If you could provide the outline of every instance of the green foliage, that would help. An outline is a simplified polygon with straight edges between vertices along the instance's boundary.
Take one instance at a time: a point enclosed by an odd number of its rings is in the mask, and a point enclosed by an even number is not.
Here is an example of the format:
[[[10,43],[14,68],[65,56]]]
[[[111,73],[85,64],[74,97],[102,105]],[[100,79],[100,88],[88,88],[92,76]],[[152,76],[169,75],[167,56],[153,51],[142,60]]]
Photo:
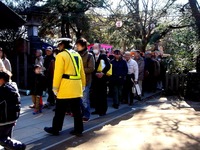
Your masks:
[[[78,38],[83,35],[81,34],[87,34],[88,30],[90,27],[89,23],[89,19],[87,15],[85,15],[85,12],[89,10],[90,8],[95,7],[103,7],[104,0],[89,0],[91,1],[84,0],[86,1],[78,0],[48,0],[44,6],[42,7],[46,7],[49,8],[50,12],[48,16],[44,16],[47,18],[42,21],[42,27],[40,31],[40,36],[45,37],[47,33],[51,32],[51,36],[55,37],[54,33],[55,34],[58,34],[55,36],[59,36],[56,29],[55,31],[55,27],[61,27],[61,36],[64,37],[68,36],[73,38],[73,35],[75,35],[77,39]],[[49,24],[49,19],[51,19],[51,21]]]
[[[164,38],[165,42],[165,52],[171,54],[171,57],[173,61],[173,63],[172,63],[169,71],[172,73],[177,73],[187,72],[191,70],[195,69],[195,64],[197,53],[198,48],[199,50],[200,44],[199,42],[198,42],[196,33],[193,28],[187,28],[183,29],[173,30],[170,35],[168,35]]]

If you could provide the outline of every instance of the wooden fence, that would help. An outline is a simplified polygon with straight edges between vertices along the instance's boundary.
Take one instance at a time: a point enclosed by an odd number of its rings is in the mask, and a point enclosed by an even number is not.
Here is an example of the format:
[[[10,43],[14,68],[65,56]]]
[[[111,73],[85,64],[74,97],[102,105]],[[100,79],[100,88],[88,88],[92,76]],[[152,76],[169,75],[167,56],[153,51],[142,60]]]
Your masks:
[[[167,73],[166,76],[166,89],[165,87],[166,93],[171,94],[181,94],[179,95],[185,96],[185,94],[187,83],[187,74],[171,74]]]

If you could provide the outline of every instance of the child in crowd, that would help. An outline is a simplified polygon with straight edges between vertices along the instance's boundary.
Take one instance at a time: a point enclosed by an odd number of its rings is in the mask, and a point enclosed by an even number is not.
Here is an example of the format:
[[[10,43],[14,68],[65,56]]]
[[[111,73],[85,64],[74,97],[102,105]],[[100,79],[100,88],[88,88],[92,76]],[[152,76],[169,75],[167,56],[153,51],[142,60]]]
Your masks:
[[[34,109],[35,107],[33,114],[34,115],[41,113],[42,113],[43,104],[42,99],[43,92],[45,88],[44,89],[45,83],[44,84],[45,79],[44,75],[42,73],[42,67],[39,65],[35,65],[34,68],[34,75],[32,81],[30,93],[32,96],[32,101],[34,105]]]
[[[11,77],[11,73],[9,71],[3,70],[5,71],[0,71],[0,145],[2,145],[5,149],[20,150],[25,150],[26,146],[27,145],[23,144],[20,142],[11,138],[12,134],[13,128],[15,125],[18,118],[19,118],[21,105],[20,104],[20,97],[16,83],[11,82],[10,77]]]

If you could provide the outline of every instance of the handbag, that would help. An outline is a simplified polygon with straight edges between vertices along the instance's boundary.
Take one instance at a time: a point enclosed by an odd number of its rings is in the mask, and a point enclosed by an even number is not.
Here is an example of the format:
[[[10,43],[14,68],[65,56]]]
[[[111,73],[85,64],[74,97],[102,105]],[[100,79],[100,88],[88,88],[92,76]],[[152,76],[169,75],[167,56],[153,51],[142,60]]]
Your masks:
[[[102,72],[105,67],[105,63],[104,60],[101,60],[98,67],[97,72]],[[112,64],[110,64],[110,68],[107,72],[106,74],[107,76],[111,76],[112,74]]]

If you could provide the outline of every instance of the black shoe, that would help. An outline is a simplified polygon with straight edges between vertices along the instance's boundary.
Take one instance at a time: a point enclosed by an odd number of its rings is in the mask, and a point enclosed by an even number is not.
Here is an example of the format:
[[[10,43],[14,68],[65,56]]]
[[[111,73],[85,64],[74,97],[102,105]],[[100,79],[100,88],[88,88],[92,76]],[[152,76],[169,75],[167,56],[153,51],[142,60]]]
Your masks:
[[[94,115],[99,113],[95,111],[90,114]]]
[[[142,101],[142,100],[141,96],[138,96],[138,100],[141,101]]]
[[[107,114],[105,113],[100,113],[99,116],[105,116]]]
[[[86,117],[82,118],[83,122],[87,122],[91,119],[87,118],[84,118]]]
[[[116,109],[120,108],[119,107],[119,105],[115,104],[113,104],[112,107]]]
[[[50,106],[55,106],[55,103],[50,103]]]
[[[50,105],[49,104],[45,104],[43,107],[43,109],[50,109]]]
[[[77,132],[73,130],[69,132],[71,133],[69,134],[74,135],[79,137],[83,136],[82,132]]]
[[[50,134],[58,136],[56,135],[59,135],[59,131],[54,131],[52,127],[45,127],[44,130],[45,131]]]

